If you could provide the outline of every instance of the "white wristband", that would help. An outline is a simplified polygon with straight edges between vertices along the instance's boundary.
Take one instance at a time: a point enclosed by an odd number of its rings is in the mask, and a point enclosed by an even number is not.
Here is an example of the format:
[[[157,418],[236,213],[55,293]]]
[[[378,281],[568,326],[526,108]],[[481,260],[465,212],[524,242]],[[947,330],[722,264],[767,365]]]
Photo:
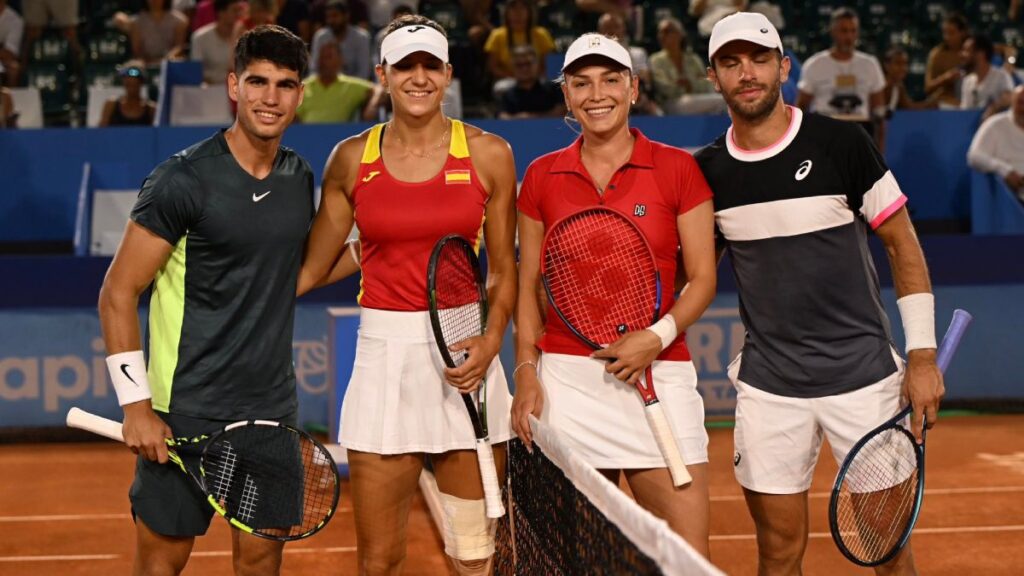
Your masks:
[[[678,330],[674,319],[670,314],[666,315],[646,329],[651,331],[657,335],[661,341],[663,350],[673,343],[678,335]]]
[[[138,350],[110,355],[106,359],[108,369],[118,401],[120,406],[152,398],[148,380],[144,356],[142,350]]]
[[[906,352],[917,349],[936,349],[936,344],[934,310],[934,296],[930,293],[918,293],[905,296],[897,300],[906,339]]]

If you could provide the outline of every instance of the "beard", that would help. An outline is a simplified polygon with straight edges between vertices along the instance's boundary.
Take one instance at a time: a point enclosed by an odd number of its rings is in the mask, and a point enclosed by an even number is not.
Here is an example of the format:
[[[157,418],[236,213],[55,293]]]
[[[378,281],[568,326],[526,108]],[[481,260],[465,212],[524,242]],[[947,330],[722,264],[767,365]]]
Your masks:
[[[739,86],[730,94],[722,93],[731,113],[750,123],[755,123],[769,116],[776,106],[781,96],[781,78],[777,77],[770,86],[764,84],[750,83]],[[739,92],[753,87],[761,88],[764,92],[764,96],[752,102],[742,102],[734,95]]]

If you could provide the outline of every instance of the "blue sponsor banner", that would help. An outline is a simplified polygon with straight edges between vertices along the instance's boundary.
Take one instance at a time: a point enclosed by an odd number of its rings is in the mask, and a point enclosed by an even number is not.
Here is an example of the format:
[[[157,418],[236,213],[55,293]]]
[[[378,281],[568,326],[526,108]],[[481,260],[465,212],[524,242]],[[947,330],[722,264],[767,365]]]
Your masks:
[[[60,309],[0,310],[0,427],[61,426],[68,408],[75,406],[115,419],[122,416],[108,380],[98,318],[92,308],[64,308]],[[973,313],[975,320],[946,376],[947,399],[991,399],[1024,397],[1019,375],[1024,372],[1024,357],[1018,353],[1020,328],[1024,323],[1024,285],[936,286],[936,327],[941,337],[956,307]],[[358,318],[354,308],[334,309],[331,315],[327,304],[311,303],[297,306],[293,352],[298,385],[301,424],[329,428],[332,440],[336,439],[338,414],[353,362]],[[708,415],[730,416],[735,408],[735,392],[727,376],[728,365],[742,347],[744,334],[735,293],[720,293],[703,317],[687,331],[688,342],[699,377],[699,384]],[[892,322],[893,338],[901,351],[904,338],[892,288],[883,289],[883,299]],[[510,383],[514,362],[511,332],[507,334],[501,356]]]
[[[68,409],[73,406],[120,421],[122,414],[108,378],[99,321],[94,309],[65,309],[8,310],[0,311],[0,427],[27,427],[62,426]],[[329,387],[327,342],[328,322],[323,305],[301,305],[297,307],[293,353],[299,399],[299,423],[305,425],[327,426],[329,412],[328,407]]]

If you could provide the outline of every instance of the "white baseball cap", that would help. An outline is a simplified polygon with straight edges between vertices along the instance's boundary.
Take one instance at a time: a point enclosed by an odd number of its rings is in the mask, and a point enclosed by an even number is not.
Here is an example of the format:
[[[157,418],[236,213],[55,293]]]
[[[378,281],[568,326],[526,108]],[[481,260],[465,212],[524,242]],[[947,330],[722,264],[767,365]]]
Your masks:
[[[779,50],[780,54],[783,53],[783,45],[777,30],[763,14],[751,12],[738,12],[721,19],[714,25],[710,39],[709,48],[709,61],[721,47],[730,42],[740,40]]]
[[[588,33],[580,36],[568,48],[561,71],[563,71],[580,58],[593,55],[606,57],[632,71],[632,62],[628,51],[616,40],[598,33]]]
[[[395,64],[411,54],[417,52],[426,52],[436,57],[445,63],[449,62],[447,38],[443,34],[432,27],[423,25],[409,25],[395,30],[388,34],[383,40],[381,47],[381,63]]]

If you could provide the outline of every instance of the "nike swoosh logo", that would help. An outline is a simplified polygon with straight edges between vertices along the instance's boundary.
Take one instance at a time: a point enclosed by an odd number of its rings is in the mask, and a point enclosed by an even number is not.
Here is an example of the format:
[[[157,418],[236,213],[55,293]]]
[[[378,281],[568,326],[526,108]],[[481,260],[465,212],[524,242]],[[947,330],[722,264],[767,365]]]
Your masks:
[[[253,202],[258,202],[262,200],[264,198],[272,192],[268,190],[264,193],[260,195],[255,194],[254,192],[252,198]]]
[[[362,179],[363,184],[364,183],[368,182],[381,173],[378,171],[371,171],[367,176]]]
[[[134,384],[138,387],[138,385],[135,381],[128,373],[126,368],[130,365],[128,364],[120,364],[120,369],[125,376]]]

